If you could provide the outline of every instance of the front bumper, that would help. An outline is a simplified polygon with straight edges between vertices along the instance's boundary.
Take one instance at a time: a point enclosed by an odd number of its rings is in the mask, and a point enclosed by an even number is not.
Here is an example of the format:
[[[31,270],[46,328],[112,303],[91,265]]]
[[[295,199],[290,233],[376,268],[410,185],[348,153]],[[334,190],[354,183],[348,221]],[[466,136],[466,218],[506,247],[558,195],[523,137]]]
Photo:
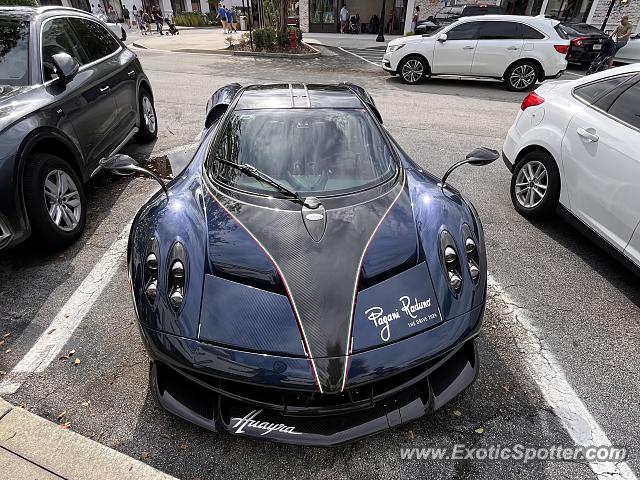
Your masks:
[[[483,304],[474,310],[414,336],[387,346],[355,354],[350,357],[347,385],[344,392],[332,394],[318,394],[305,358],[281,357],[236,351],[141,327],[143,338],[152,359],[151,380],[152,391],[162,406],[174,414],[209,430],[238,434],[280,442],[309,445],[328,446],[346,443],[416,419],[439,408],[465,389],[475,380],[479,366],[474,338],[478,333],[484,309]]]

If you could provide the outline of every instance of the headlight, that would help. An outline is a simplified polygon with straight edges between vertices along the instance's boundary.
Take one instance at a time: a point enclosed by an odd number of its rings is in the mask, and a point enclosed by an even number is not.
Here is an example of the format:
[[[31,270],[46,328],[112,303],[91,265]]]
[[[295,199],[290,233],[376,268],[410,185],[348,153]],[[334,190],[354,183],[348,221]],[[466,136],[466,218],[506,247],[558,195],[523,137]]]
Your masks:
[[[467,256],[469,273],[474,283],[477,283],[480,277],[480,263],[477,242],[468,224],[465,223],[461,226],[465,244],[465,252]]]
[[[462,271],[460,258],[458,254],[454,240],[452,236],[447,230],[442,230],[440,237],[440,252],[448,283],[453,293],[457,296],[461,289],[463,281],[462,280]]]
[[[186,285],[186,263],[187,259],[185,247],[180,242],[176,242],[173,246],[169,255],[168,270],[168,283],[169,300],[172,307],[177,310],[181,307],[184,297]]]
[[[394,52],[399,49],[405,46],[405,44],[398,44],[396,45],[388,45],[387,48],[386,53],[390,53]]]

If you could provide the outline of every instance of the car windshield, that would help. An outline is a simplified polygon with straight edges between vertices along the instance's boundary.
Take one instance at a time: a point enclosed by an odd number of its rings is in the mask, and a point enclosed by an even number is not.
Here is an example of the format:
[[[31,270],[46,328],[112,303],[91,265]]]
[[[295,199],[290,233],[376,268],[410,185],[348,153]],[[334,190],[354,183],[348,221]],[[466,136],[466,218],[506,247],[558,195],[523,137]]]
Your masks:
[[[557,26],[562,32],[566,38],[572,38],[580,36],[585,34],[602,33],[601,30],[586,24],[570,24],[572,25],[565,24],[561,24]]]
[[[396,171],[396,165],[385,139],[367,111],[360,109],[262,109],[258,110],[239,110],[234,112],[227,123],[222,137],[207,159],[206,169],[213,178],[232,187],[242,190],[271,195],[278,193],[273,187],[222,162],[251,165],[300,195],[326,196],[348,193],[372,187],[392,178]]]
[[[16,18],[0,17],[0,85],[23,86],[28,84],[29,38],[29,23]]]
[[[438,12],[435,16],[436,19],[449,19],[449,18],[461,16],[463,11],[463,7],[445,7]]]

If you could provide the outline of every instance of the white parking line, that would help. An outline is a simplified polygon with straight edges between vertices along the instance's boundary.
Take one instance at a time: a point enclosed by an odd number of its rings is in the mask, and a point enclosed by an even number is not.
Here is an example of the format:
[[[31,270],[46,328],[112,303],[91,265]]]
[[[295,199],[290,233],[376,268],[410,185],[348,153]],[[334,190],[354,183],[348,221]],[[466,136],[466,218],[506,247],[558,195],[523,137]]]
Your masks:
[[[381,61],[380,63],[376,63],[371,61],[367,59],[362,56],[352,52],[342,47],[339,47],[339,49],[362,60],[377,67],[381,67]]]
[[[519,307],[493,278],[490,274],[488,280],[488,295],[499,302],[503,303],[503,313],[524,330],[516,336],[515,340],[522,354],[526,367],[539,388],[543,396],[575,443],[582,446],[597,446],[610,447],[612,444],[605,433],[592,416],[578,395],[569,384],[562,369],[539,332],[529,321],[523,309]],[[607,462],[592,461],[588,464],[599,480],[637,480],[634,473],[626,462]]]
[[[19,362],[3,379],[0,383],[0,395],[13,394],[19,389],[31,373],[44,371],[51,362],[57,358],[61,350],[68,341],[85,316],[90,310],[104,289],[110,282],[118,268],[127,248],[128,236],[131,224],[129,223],[119,235],[116,240],[104,254],[57,314],[51,323],[44,331],[33,346]]]

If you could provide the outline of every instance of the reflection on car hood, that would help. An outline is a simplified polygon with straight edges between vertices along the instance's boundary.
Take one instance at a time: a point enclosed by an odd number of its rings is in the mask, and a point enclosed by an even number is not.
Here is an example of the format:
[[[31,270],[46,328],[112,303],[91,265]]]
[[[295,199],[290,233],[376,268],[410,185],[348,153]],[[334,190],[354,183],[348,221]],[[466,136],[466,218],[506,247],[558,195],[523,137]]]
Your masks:
[[[28,114],[41,107],[46,103],[43,100],[38,98],[35,92],[38,88],[31,86],[22,86],[18,87],[14,86],[0,85],[0,132],[16,120]]]

